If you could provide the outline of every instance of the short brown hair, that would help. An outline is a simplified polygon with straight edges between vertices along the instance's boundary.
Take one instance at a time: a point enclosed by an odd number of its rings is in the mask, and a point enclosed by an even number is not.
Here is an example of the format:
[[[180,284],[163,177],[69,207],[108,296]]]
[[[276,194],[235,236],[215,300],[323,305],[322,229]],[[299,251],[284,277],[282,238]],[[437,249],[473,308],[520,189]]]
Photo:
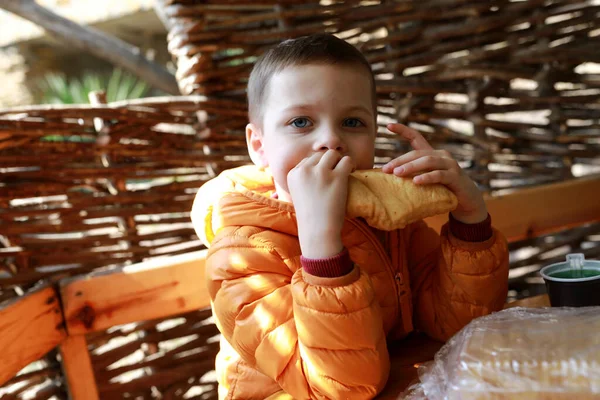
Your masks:
[[[253,68],[249,78],[247,90],[249,118],[251,122],[261,121],[263,116],[262,106],[264,102],[270,80],[272,76],[288,67],[309,64],[330,64],[362,67],[368,72],[371,81],[374,107],[376,109],[375,81],[371,66],[363,54],[355,47],[349,43],[330,34],[315,34],[307,36],[286,40],[268,50],[258,59]]]

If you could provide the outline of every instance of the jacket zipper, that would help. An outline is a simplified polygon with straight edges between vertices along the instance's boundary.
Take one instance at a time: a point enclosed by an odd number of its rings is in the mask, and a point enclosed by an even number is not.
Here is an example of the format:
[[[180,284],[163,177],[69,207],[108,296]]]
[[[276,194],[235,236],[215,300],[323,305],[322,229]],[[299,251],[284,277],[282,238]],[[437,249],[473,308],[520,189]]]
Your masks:
[[[357,228],[374,243],[376,250],[380,257],[384,262],[391,279],[394,283],[394,287],[396,288],[396,292],[394,297],[396,300],[396,310],[394,318],[394,322],[397,320],[400,312],[400,302],[398,294],[399,292],[399,287],[393,270],[393,266],[390,259],[382,245],[378,239],[373,232],[372,232],[363,224],[355,220],[347,219],[351,224]]]

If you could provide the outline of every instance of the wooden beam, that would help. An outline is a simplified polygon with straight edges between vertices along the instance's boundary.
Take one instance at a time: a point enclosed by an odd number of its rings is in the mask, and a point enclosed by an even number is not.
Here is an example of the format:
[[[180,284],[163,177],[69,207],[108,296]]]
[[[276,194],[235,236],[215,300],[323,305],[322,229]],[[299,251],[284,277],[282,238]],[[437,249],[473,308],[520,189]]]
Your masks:
[[[2,385],[13,377],[21,370],[32,362],[38,360],[62,342],[66,337],[60,305],[56,290],[51,287],[47,287],[22,297],[14,300],[0,308],[0,348],[2,352],[0,367],[0,385]]]
[[[98,400],[99,397],[93,369],[89,353],[85,336],[81,335],[69,336],[60,346],[60,352],[62,360],[62,365],[66,380],[70,400]]]
[[[536,308],[551,307],[550,303],[549,296],[546,294],[539,295],[530,297],[514,301],[509,303],[504,306],[504,309],[519,307]]]
[[[164,67],[145,58],[139,49],[115,37],[111,36],[91,27],[80,25],[51,11],[32,0],[0,0],[0,7],[38,25],[62,41],[66,45],[92,54],[130,71],[154,87],[165,91],[170,94],[180,94],[175,77]]]
[[[581,225],[585,223],[600,221],[600,175],[586,177],[562,182],[522,189],[502,196],[486,198],[486,202],[489,212],[492,217],[493,225],[505,235],[510,242],[551,233]],[[426,219],[427,224],[439,231],[447,221],[446,214]]]
[[[207,250],[199,251],[137,264],[119,271],[97,276],[80,278],[63,282],[61,289],[68,335],[78,335],[106,329],[113,326],[138,321],[156,319],[204,308],[210,305],[210,299],[205,286],[204,261]]]

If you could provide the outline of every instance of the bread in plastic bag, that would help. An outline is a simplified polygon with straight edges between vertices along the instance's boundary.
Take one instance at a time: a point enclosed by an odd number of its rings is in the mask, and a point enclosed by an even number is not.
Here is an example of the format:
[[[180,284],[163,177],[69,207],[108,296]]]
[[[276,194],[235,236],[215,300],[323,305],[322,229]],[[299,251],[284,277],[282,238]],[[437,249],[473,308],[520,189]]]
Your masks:
[[[435,356],[434,360],[419,367],[420,383],[411,387],[401,397],[412,400],[420,399],[439,400],[475,399],[479,400],[522,399],[562,399],[577,400],[600,399],[600,307],[568,308],[525,308],[520,307],[505,310],[474,320],[446,343]]]

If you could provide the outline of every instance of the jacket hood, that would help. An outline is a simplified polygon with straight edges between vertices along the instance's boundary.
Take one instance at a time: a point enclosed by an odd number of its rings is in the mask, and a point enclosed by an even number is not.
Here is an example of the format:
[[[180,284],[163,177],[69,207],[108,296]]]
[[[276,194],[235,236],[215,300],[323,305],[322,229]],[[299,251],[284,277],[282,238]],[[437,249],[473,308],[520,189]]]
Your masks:
[[[197,192],[192,209],[191,218],[197,234],[205,245],[209,246],[218,230],[225,226],[256,226],[291,234],[297,234],[297,228],[293,205],[276,199],[272,198],[275,188],[272,177],[268,169],[263,169],[250,165],[224,171],[220,175],[204,184]]]

